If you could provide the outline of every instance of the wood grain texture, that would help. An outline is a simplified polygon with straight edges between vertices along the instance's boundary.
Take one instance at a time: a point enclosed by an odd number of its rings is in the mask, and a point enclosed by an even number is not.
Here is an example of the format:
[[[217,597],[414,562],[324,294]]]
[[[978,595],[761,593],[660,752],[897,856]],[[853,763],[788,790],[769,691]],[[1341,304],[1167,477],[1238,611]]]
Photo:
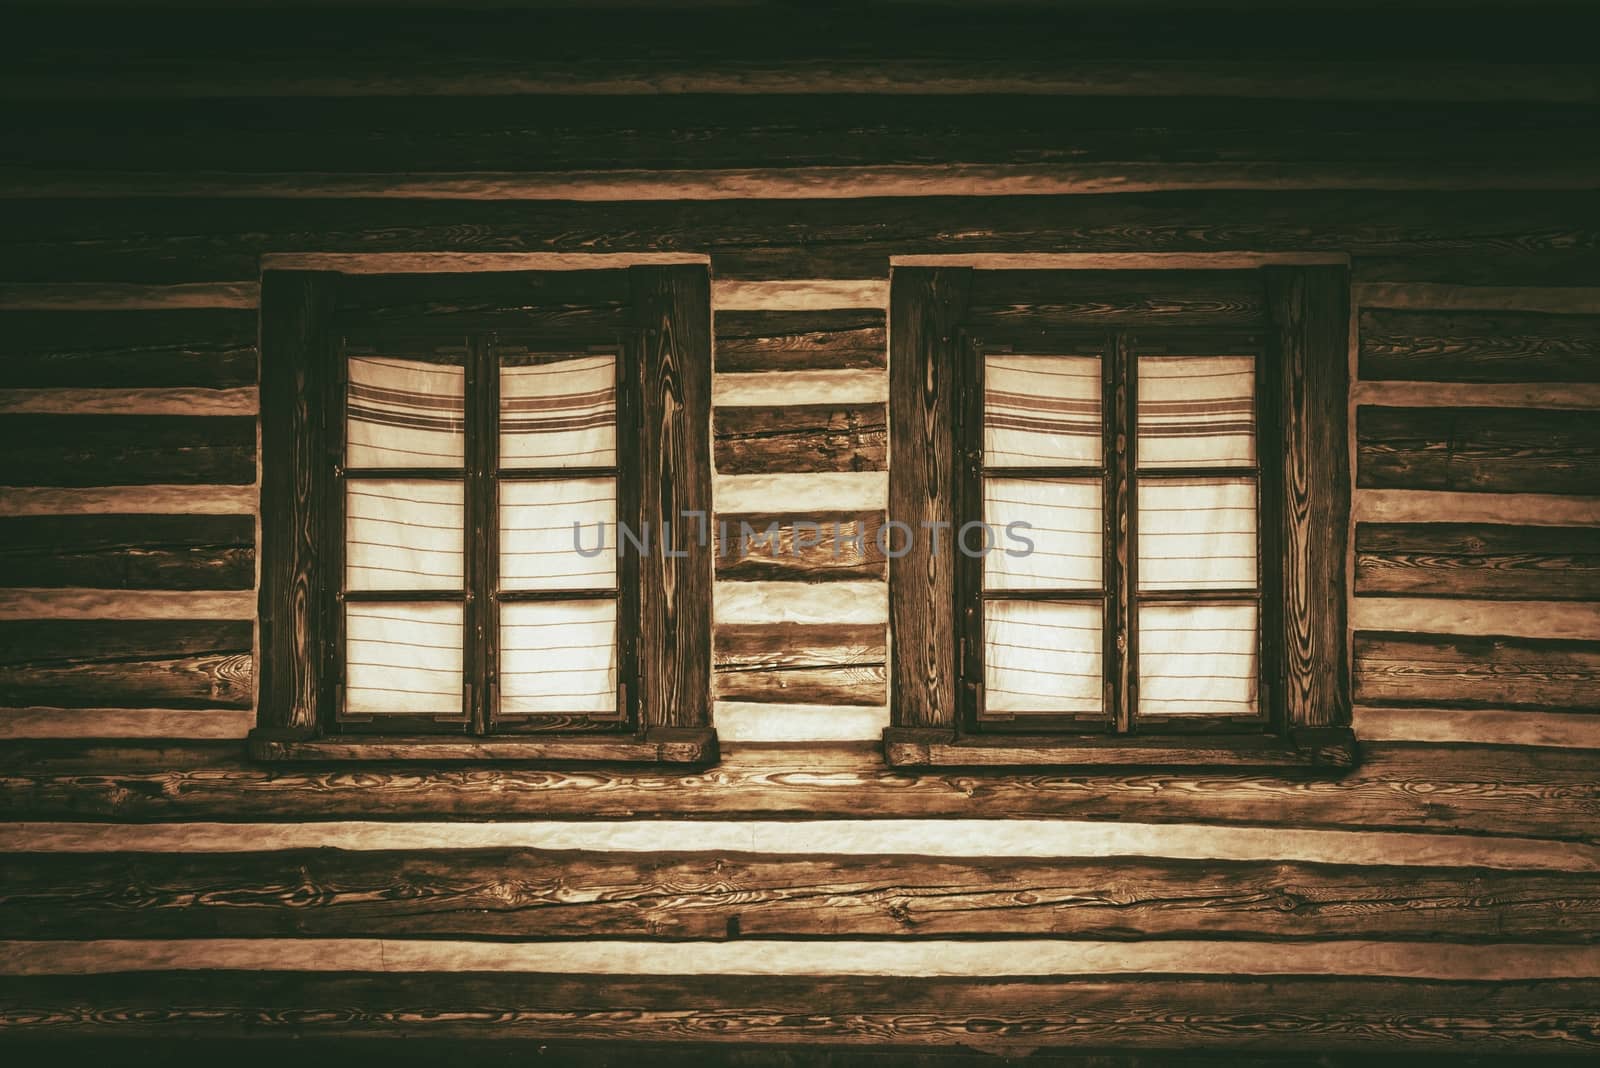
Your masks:
[[[341,326],[388,329],[415,326],[430,330],[483,330],[497,327],[532,332],[547,340],[592,344],[595,338],[616,338],[629,324],[630,292],[627,267],[572,271],[525,270],[343,275],[337,290],[337,316]]]
[[[797,311],[720,311],[715,316],[716,371],[722,373],[812,369],[872,369],[885,367],[887,358],[887,329],[885,312],[877,309],[844,309]]]
[[[0,519],[0,585],[11,587],[93,587],[113,589],[240,590],[253,588],[255,579],[255,522],[251,516],[112,515],[96,516],[25,516]]]
[[[1353,728],[1364,741],[1414,742],[1541,746],[1600,750],[1600,717],[1556,712],[1539,712],[1517,709],[1455,709],[1371,706],[1356,706],[1353,711]]]
[[[1559,315],[1511,311],[1481,313],[1363,308],[1359,318],[1359,368],[1362,379],[1457,382],[1600,382],[1600,317],[1592,315]]]
[[[886,629],[878,624],[814,625],[778,623],[774,624],[723,624],[715,629],[713,669],[717,698],[755,702],[882,706],[886,701]]]
[[[249,416],[37,415],[10,415],[0,422],[0,444],[6,460],[0,470],[0,481],[14,486],[81,486],[130,485],[143,483],[244,484],[255,482],[255,419]]]
[[[1600,524],[1600,496],[1541,494],[1360,489],[1353,496],[1353,511],[1357,522],[1386,523],[1421,523],[1444,522],[1502,525],[1573,526]]]
[[[811,582],[885,578],[887,561],[877,539],[885,521],[883,512],[817,512],[801,516],[792,511],[759,513],[720,511],[717,516],[717,580],[793,580]]]
[[[957,326],[965,312],[973,275],[965,269],[897,268],[892,275],[890,380],[891,462],[894,473],[889,489],[889,518],[918,533],[937,523],[955,526],[956,453],[954,420],[959,379]],[[892,561],[889,571],[892,715],[895,725],[909,727],[954,727],[957,715],[956,675],[955,554],[934,552],[932,538],[912,537],[907,554]]]
[[[889,591],[885,583],[865,580],[845,580],[814,584],[785,581],[746,581],[718,581],[714,587],[715,612],[717,621],[724,623],[881,624],[889,619]]]
[[[261,728],[308,732],[319,726],[328,682],[321,678],[324,644],[332,633],[323,600],[325,584],[330,581],[324,517],[329,483],[325,412],[334,353],[331,326],[339,278],[324,272],[272,272],[263,275],[261,337],[261,529],[259,597],[257,614],[262,662],[258,723]]]
[[[641,661],[644,667],[640,713],[642,723],[655,727],[708,727],[711,710],[712,551],[709,537],[696,542],[700,529],[681,513],[698,511],[708,522],[713,509],[710,435],[712,356],[709,273],[703,265],[629,268],[631,299],[638,322],[645,328],[642,356],[642,412],[640,440],[643,456],[639,485],[640,520],[660,533],[671,526],[674,547],[686,555],[675,557],[659,550],[640,561]]]
[[[763,701],[717,700],[713,714],[720,740],[732,743],[803,743],[813,745],[872,742],[880,739],[890,720],[887,704],[871,706],[859,705],[771,703]]]
[[[1348,379],[1349,273],[1344,267],[1269,268],[1264,269],[1278,337],[1278,388],[1281,396],[1283,478],[1276,490],[1282,513],[1282,653],[1285,710],[1289,724],[1312,727],[1348,725],[1350,713],[1345,620],[1329,606],[1343,606],[1347,595],[1346,560],[1350,491],[1347,402]]]
[[[256,599],[251,590],[217,591],[180,590],[112,590],[76,587],[54,588],[0,588],[0,620],[56,619],[65,620],[178,620],[186,619],[249,620],[255,616]]]
[[[1371,280],[1359,282],[1352,289],[1354,303],[1363,308],[1401,309],[1434,312],[1532,312],[1559,315],[1600,315],[1600,288],[1579,282],[1552,286],[1504,284],[1506,282],[1467,285],[1444,282]]]
[[[1354,676],[1357,699],[1374,703],[1509,708],[1544,708],[1575,711],[1600,711],[1600,642],[1523,638],[1405,634],[1358,631],[1355,636]]]
[[[1355,539],[1355,594],[1389,594],[1520,600],[1600,600],[1600,530],[1588,527],[1529,527],[1481,524],[1358,524]]]
[[[11,705],[54,705],[78,707],[250,708],[252,700],[252,627],[249,622],[72,620],[0,621],[0,703]]]
[[[1357,409],[1356,419],[1358,484],[1363,487],[1480,492],[1518,492],[1568,494],[1590,494],[1600,482],[1600,423],[1591,412],[1554,410],[1393,408],[1364,406]]]
[[[716,475],[715,493],[719,514],[788,512],[798,501],[805,501],[816,507],[879,513],[885,509],[888,496],[888,472],[846,472],[786,473],[759,475]]]
[[[194,486],[169,484],[76,488],[0,487],[0,516],[96,516],[112,514],[220,515],[254,515],[258,507],[258,490],[255,485],[235,486]]]
[[[836,403],[748,407],[716,407],[713,428],[716,467],[719,473],[744,474],[775,472],[864,471],[885,469],[887,458],[887,418],[885,405]]]
[[[1213,271],[1201,273],[1124,270],[1033,271],[983,270],[975,273],[965,324],[985,337],[1021,341],[1033,333],[1064,328],[1099,328],[1181,326],[1250,327],[1264,325],[1266,315],[1261,277],[1257,270]]]
[[[1020,1055],[1047,1048],[1174,1048],[1229,1051],[1316,1051],[1593,1054],[1600,983],[1571,979],[1507,983],[1306,977],[1289,984],[1272,978],[1073,977],[986,979],[875,977],[653,977],[327,973],[318,975],[265,971],[7,977],[0,980],[0,1026],[10,1038],[115,1036],[124,1039],[293,1036],[304,1039],[341,1035],[508,1039],[698,1042],[722,1044],[920,1048],[951,1044]]]
[[[255,724],[254,709],[69,708],[35,705],[0,709],[0,738],[102,738],[191,739],[244,739]]]
[[[786,407],[801,404],[854,405],[881,404],[887,400],[887,377],[880,368],[863,370],[793,370],[780,372],[716,373],[713,385],[713,402],[715,406]]]
[[[70,312],[0,311],[0,386],[7,388],[195,387],[221,390],[256,384],[256,316],[248,309],[196,309],[113,312],[81,311]]]
[[[141,747],[17,741],[0,753],[0,811],[8,820],[113,819],[134,822],[185,820],[297,820],[426,818],[448,813],[453,819],[639,819],[673,815],[700,819],[783,818],[1073,818],[1117,823],[1138,820],[1297,828],[1429,830],[1578,842],[1600,840],[1600,777],[1591,754],[1544,749],[1388,744],[1364,745],[1362,765],[1339,778],[1305,782],[1281,771],[1082,769],[1069,772],[886,768],[879,748],[806,745],[797,750],[730,749],[719,766],[704,772],[611,768],[547,770],[489,766],[447,769],[369,764],[359,769],[260,767],[240,759],[237,744]],[[1458,838],[1451,855],[1469,843]]]
[[[150,285],[124,282],[36,284],[0,284],[0,310],[84,313],[204,309],[254,309],[258,307],[260,286],[253,280],[229,282],[179,282],[163,285]]]
[[[732,940],[743,936],[824,938],[980,936],[1127,940],[1241,938],[1252,942],[1330,940],[1592,944],[1600,939],[1600,875],[1593,873],[1127,858],[1060,863],[1016,858],[785,856],[712,852],[650,856],[509,849],[352,852],[326,849],[239,853],[10,854],[0,858],[9,875],[0,897],[0,937],[19,939],[328,937],[578,939],[598,937]]]

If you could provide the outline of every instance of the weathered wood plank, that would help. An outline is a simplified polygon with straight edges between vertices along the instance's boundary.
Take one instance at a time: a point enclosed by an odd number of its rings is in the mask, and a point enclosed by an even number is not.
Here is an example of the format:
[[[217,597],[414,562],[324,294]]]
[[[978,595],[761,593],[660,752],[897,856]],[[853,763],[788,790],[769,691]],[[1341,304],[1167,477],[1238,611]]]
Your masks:
[[[86,738],[207,739],[244,739],[255,724],[255,715],[252,709],[68,708],[45,706],[0,708],[0,738]]]
[[[1354,675],[1356,699],[1364,702],[1465,707],[1533,708],[1600,711],[1600,642],[1518,638],[1401,634],[1357,631],[1355,637]]]
[[[605,937],[698,939],[989,936],[1121,940],[1241,937],[1253,942],[1316,940],[1590,943],[1600,941],[1600,873],[1129,858],[1059,862],[1028,859],[770,855],[711,852],[649,855],[519,849],[372,851],[312,850],[230,853],[8,854],[0,859],[9,876],[0,894],[0,939],[331,937],[575,939]]]
[[[251,590],[112,590],[80,587],[46,588],[23,587],[19,588],[0,588],[0,620],[58,619],[63,620],[173,620],[212,619],[251,620],[256,614],[257,599]]]
[[[1364,596],[1356,597],[1350,602],[1349,623],[1354,630],[1467,635],[1600,640],[1600,601],[1523,601],[1405,596]]]
[[[74,312],[0,311],[0,386],[35,388],[185,387],[228,389],[256,384],[256,315],[245,309],[196,309],[172,311]]]
[[[1366,308],[1359,315],[1359,366],[1362,379],[1457,382],[1600,382],[1600,317],[1508,311],[1477,313]]]
[[[1600,496],[1362,489],[1353,495],[1354,516],[1358,523],[1423,523],[1444,522],[1505,525],[1576,526],[1600,523]]]
[[[20,486],[74,486],[129,485],[151,482],[247,484],[255,481],[256,437],[254,416],[128,416],[8,415],[0,424],[0,446],[5,462],[0,468],[0,482]]]
[[[812,369],[872,369],[885,367],[887,359],[887,332],[885,312],[875,309],[846,309],[795,311],[720,311],[715,316],[717,373]]]
[[[0,416],[27,415],[120,415],[255,416],[259,409],[257,390],[253,385],[228,389],[191,388],[183,387],[0,389]]]
[[[714,639],[714,679],[717,698],[758,702],[857,705],[883,705],[886,701],[886,627],[872,624],[813,625],[777,623],[773,624],[726,624],[717,626]]]
[[[255,586],[255,523],[251,516],[112,515],[96,516],[25,516],[0,519],[0,587],[94,587],[115,589],[242,590]]]
[[[1600,288],[1580,283],[1553,286],[1491,284],[1461,285],[1424,282],[1387,282],[1374,280],[1357,283],[1352,292],[1354,303],[1361,308],[1403,309],[1436,313],[1453,312],[1531,312],[1555,315],[1600,315]]]
[[[198,621],[31,620],[0,622],[0,703],[11,705],[43,704],[79,707],[249,708],[253,699],[252,626],[248,621]]]
[[[359,274],[343,276],[337,290],[336,316],[342,327],[416,325],[429,329],[488,329],[496,326],[534,332],[543,337],[592,341],[596,337],[619,336],[630,325],[628,268],[614,267],[601,270]]]
[[[861,370],[796,370],[777,372],[740,373],[717,373],[713,385],[713,402],[715,406],[788,407],[799,405],[867,405],[886,402],[887,396],[887,379],[882,369]]]
[[[808,745],[784,750],[730,750],[715,769],[693,772],[641,768],[543,769],[486,766],[449,769],[368,764],[360,768],[264,767],[240,760],[237,744],[141,747],[42,742],[11,742],[0,755],[0,812],[9,820],[114,819],[128,821],[247,820],[414,819],[447,814],[454,819],[635,819],[671,816],[729,820],[757,816],[810,819],[1041,818],[1107,821],[1103,827],[1140,820],[1298,828],[1421,829],[1566,841],[1600,840],[1600,778],[1592,754],[1549,749],[1389,744],[1364,745],[1362,765],[1337,779],[1300,780],[1294,773],[1202,769],[1041,771],[885,768],[880,749]],[[1467,840],[1447,846],[1456,857]]]
[[[64,312],[79,313],[217,309],[256,309],[259,305],[260,284],[252,281],[180,282],[164,285],[149,285],[119,282],[91,283],[62,282],[55,284],[0,284],[0,309],[11,311]]]
[[[1600,423],[1591,412],[1553,410],[1392,408],[1362,406],[1356,411],[1358,483],[1361,487],[1568,494],[1590,493],[1600,482]]]
[[[721,473],[742,474],[773,472],[864,471],[885,469],[887,458],[887,416],[884,404],[820,404],[808,405],[715,408],[713,432],[716,468]]]
[[[611,1041],[860,1047],[958,1045],[1021,1055],[1045,1048],[1133,1048],[1326,1053],[1331,1051],[1578,1054],[1596,1051],[1600,982],[1578,979],[1494,983],[1306,976],[1287,983],[1278,978],[1120,977],[917,978],[894,976],[644,976],[230,972],[188,971],[0,978],[0,1026],[10,1038],[115,1036],[124,1039],[360,1036],[365,1043],[381,1036]]]
[[[1357,594],[1397,594],[1501,599],[1600,600],[1600,530],[1587,527],[1528,527],[1504,525],[1442,523],[1418,524],[1357,524],[1355,543],[1355,590]]]
[[[1600,750],[1600,716],[1520,710],[1356,706],[1352,724],[1358,736],[1366,742],[1411,742],[1541,746]]]
[[[809,582],[885,578],[886,561],[878,540],[884,521],[884,513],[824,512],[802,515],[793,512],[718,512],[716,528],[717,550],[716,579],[721,580],[797,580]]]
[[[1257,327],[1265,323],[1266,312],[1261,274],[1252,270],[1193,272],[1123,270],[1037,271],[987,270],[975,272],[969,306],[962,323],[980,334],[1020,340],[1030,334],[1051,329],[1181,326]]]

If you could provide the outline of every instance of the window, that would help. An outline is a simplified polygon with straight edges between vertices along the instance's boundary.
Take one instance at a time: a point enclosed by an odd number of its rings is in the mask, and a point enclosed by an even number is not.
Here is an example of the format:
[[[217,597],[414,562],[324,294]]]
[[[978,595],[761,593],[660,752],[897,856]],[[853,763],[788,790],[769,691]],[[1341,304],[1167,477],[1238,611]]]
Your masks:
[[[687,552],[709,503],[709,291],[704,267],[387,278],[269,272],[263,295],[263,722],[253,737],[253,750],[266,758],[500,758],[706,761],[716,756],[709,724],[709,552]]]
[[[891,620],[896,669],[888,753],[892,763],[1000,764],[1108,762],[1344,766],[1353,759],[1344,681],[1343,563],[1347,505],[1342,271],[1284,268],[1220,272],[896,270],[891,308],[891,515],[912,537],[906,554],[891,561]]]

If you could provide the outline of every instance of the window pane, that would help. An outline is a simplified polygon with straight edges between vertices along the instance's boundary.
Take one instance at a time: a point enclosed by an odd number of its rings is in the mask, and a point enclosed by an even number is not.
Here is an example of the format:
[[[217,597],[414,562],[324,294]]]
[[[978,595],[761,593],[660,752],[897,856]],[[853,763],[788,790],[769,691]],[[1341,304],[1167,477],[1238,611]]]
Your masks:
[[[611,355],[504,355],[500,372],[500,464],[501,468],[608,467],[617,464],[616,358]]]
[[[443,351],[438,360],[405,359],[379,355],[349,356],[346,417],[346,466],[350,468],[405,468],[428,467],[461,468],[464,455],[464,356],[458,345],[454,352]]]
[[[1254,401],[1255,387],[1255,356],[1141,356],[1137,364],[1137,463],[1142,468],[1250,465],[1256,462]]]
[[[511,590],[544,589],[609,589],[615,587],[617,551],[616,478],[599,478],[550,481],[501,481],[500,486],[500,588]]]
[[[1171,589],[1255,589],[1257,580],[1256,483],[1251,478],[1165,478],[1140,480],[1137,491],[1138,581],[1140,591]]]
[[[345,712],[360,715],[400,714],[463,717],[463,606],[455,603],[368,603],[346,605],[346,661]]]
[[[1098,480],[1064,480],[992,478],[984,480],[985,518],[993,534],[995,548],[984,558],[984,584],[986,589],[1099,589],[1102,579],[1102,483]],[[1011,523],[1028,523],[1030,528],[1008,528]],[[967,543],[975,550],[978,544],[974,533]]]
[[[1143,604],[1139,611],[1139,715],[1144,716],[1181,715],[1255,715],[1258,710],[1259,643],[1257,606],[1253,604],[1186,604],[1178,605]]]
[[[350,590],[446,590],[463,588],[463,484],[455,481],[350,479],[346,486],[346,588]]]
[[[984,631],[985,711],[1011,713],[1099,713],[1103,704],[1102,631],[1103,607],[1098,603],[991,600],[984,603]]]
[[[500,669],[499,712],[506,715],[529,714],[608,714],[617,712],[616,601],[610,599],[557,602],[513,603],[502,605],[500,620]]]
[[[1104,462],[1101,429],[1101,364],[1098,356],[1032,356],[990,355],[985,357],[984,422],[984,464],[989,467],[1022,466],[1099,466]]]

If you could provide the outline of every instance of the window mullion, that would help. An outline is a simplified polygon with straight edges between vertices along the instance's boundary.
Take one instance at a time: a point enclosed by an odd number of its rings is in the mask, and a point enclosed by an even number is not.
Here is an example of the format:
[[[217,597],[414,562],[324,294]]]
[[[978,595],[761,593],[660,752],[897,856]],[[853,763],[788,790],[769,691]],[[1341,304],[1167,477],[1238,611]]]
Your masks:
[[[1125,734],[1132,731],[1136,698],[1134,606],[1136,537],[1134,503],[1134,370],[1126,333],[1118,331],[1108,337],[1104,362],[1104,414],[1106,487],[1105,522],[1106,621],[1103,646],[1107,677],[1108,707],[1113,733]]]
[[[474,734],[486,734],[491,726],[493,707],[494,604],[492,579],[495,545],[495,521],[494,448],[496,441],[498,397],[493,345],[485,335],[474,335],[470,340],[465,429],[467,514],[469,555],[466,579],[466,631],[468,643],[464,658],[469,698],[468,710]]]

